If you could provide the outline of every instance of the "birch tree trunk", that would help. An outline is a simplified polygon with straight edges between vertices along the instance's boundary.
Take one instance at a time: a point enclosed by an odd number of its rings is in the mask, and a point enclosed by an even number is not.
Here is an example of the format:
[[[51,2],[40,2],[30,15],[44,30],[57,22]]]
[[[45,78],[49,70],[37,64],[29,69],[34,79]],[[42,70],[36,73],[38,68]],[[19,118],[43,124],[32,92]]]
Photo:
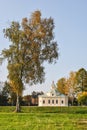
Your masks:
[[[20,112],[21,111],[20,108],[19,95],[17,92],[17,97],[16,108],[15,112]]]

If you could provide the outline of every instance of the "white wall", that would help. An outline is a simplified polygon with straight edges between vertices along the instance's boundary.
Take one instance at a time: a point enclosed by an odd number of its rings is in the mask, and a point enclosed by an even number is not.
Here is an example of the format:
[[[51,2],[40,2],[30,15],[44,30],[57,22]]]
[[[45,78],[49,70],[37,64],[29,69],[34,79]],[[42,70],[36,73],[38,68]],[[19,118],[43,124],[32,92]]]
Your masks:
[[[39,106],[68,106],[68,97],[41,97],[40,95],[39,100]],[[58,100],[58,103],[56,103],[56,100]],[[50,103],[47,101],[50,100]],[[54,104],[53,102],[54,99]],[[43,102],[44,100],[44,104]]]

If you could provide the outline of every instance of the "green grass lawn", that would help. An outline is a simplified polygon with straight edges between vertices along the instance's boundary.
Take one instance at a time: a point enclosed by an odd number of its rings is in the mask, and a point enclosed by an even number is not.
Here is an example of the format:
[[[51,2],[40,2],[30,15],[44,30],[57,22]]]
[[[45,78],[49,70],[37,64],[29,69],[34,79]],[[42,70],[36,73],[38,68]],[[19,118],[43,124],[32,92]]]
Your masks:
[[[0,130],[87,130],[87,108],[85,107],[22,107],[22,112],[20,113],[13,113],[14,107],[0,107]]]

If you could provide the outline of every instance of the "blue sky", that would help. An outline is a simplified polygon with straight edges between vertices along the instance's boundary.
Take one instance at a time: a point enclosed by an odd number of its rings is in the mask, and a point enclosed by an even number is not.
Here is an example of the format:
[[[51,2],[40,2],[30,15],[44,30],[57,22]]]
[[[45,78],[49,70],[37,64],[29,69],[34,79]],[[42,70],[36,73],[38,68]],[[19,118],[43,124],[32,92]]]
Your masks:
[[[22,18],[27,17],[29,18],[32,12],[34,12],[36,10],[40,10],[43,18],[49,18],[50,16],[54,19],[55,27],[54,31],[55,35],[55,40],[57,41],[59,48],[59,58],[56,65],[52,64],[52,65],[45,64],[45,73],[46,71],[45,79],[46,79],[44,83],[40,85],[41,84],[39,84],[35,86],[27,86],[25,92],[24,90],[24,94],[29,94],[33,91],[43,91],[45,92],[49,90],[52,82],[53,80],[55,83],[56,84],[58,80],[59,79],[63,77],[68,77],[70,71],[76,71],[81,68],[83,67],[84,68],[87,70],[87,62],[86,58],[87,54],[87,0],[42,0],[44,1],[38,0],[25,0],[27,1],[21,0],[7,0],[9,1],[4,0],[0,0],[0,53],[1,51],[1,50],[8,47],[9,45],[9,40],[8,40],[4,38],[3,29],[4,28],[8,27],[11,21],[17,21],[21,22]],[[5,81],[6,79],[7,74],[6,63],[3,63],[3,66],[0,67],[0,81]]]

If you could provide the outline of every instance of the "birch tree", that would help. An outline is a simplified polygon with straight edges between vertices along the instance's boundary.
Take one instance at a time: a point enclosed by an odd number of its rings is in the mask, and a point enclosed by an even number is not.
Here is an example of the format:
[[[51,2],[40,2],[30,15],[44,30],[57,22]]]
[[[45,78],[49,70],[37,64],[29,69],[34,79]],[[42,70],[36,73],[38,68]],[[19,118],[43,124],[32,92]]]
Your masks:
[[[56,63],[56,62],[58,58],[58,45],[56,41],[54,39],[54,32],[53,32],[55,25],[54,26],[54,21],[51,17],[49,18],[42,18],[41,16],[41,12],[37,10],[31,14],[30,18],[23,18],[21,23],[13,21],[12,21],[10,26],[3,31],[4,33],[5,38],[8,38],[10,42],[9,48],[8,49],[4,49],[2,50],[2,54],[4,59],[7,59],[8,63],[7,66],[8,72],[8,76],[9,82],[12,87],[12,89],[16,94],[17,95],[16,112],[20,112],[19,96],[23,94],[22,93],[24,89],[24,84],[28,83],[31,85],[39,83],[43,83],[45,78],[44,66],[43,64],[45,61],[49,63]]]

